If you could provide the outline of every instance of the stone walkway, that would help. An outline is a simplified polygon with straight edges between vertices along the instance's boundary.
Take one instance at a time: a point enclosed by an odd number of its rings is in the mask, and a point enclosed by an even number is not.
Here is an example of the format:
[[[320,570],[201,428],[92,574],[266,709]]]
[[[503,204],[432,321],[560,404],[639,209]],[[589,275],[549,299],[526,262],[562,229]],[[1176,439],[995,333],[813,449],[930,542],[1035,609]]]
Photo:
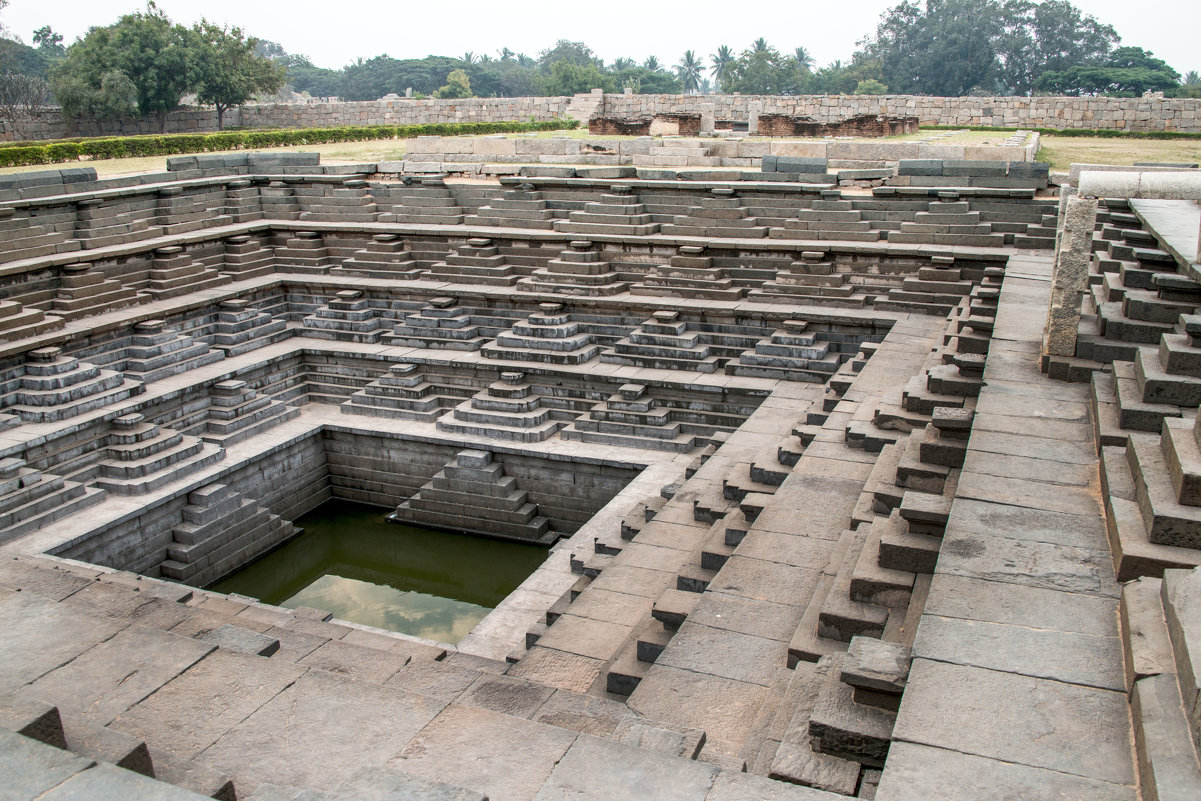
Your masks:
[[[1138,799],[1118,624],[1118,593],[1107,543],[1085,385],[1051,382],[1038,373],[1038,354],[1049,293],[1050,260],[1015,255],[1009,263],[967,457],[914,648],[914,660],[878,797],[879,801],[994,798],[1002,786],[1008,798]]]

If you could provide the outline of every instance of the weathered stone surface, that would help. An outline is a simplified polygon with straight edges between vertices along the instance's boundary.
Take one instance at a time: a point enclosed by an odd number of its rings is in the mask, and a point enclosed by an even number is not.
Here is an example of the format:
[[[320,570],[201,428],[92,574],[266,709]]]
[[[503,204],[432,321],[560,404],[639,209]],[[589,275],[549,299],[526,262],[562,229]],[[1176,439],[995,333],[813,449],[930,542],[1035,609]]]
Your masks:
[[[535,798],[542,801],[570,798],[582,801],[620,801],[651,798],[681,801],[704,798],[713,782],[718,770],[705,763],[670,757],[654,752],[582,734],[564,756]]]
[[[1133,784],[1134,776],[1128,733],[1126,695],[1122,693],[978,668],[946,664],[915,658],[907,691],[922,699],[922,703],[902,703],[892,736],[896,739],[1123,785]]]
[[[509,717],[486,710],[452,705],[445,710],[388,763],[389,767],[430,780],[454,784],[484,793],[490,800],[529,799],[537,793],[578,735],[574,732]],[[463,760],[463,753],[470,753],[473,759]]]
[[[217,649],[152,695],[115,718],[110,726],[153,742],[171,742],[176,753],[185,758],[193,758],[298,679],[305,669],[286,663],[277,663]]]
[[[67,662],[93,646],[108,639],[125,627],[126,623],[95,615],[78,613],[47,600],[25,593],[18,593],[0,600],[0,613],[5,619],[5,646],[0,649],[0,693],[12,692],[22,685]]]
[[[216,647],[185,637],[132,625],[61,667],[42,676],[25,690],[28,695],[45,699],[55,704],[62,713],[94,725],[106,725],[117,716],[149,696],[211,652]]]
[[[889,761],[876,795],[877,801],[959,801],[970,798],[994,798],[999,788],[1004,788],[1005,796],[1026,801],[1059,801],[1066,798],[1095,799],[1099,801],[1134,801],[1139,797],[1136,788],[1128,784],[1116,784],[1012,762],[973,755],[950,748],[938,748],[907,742],[894,742],[890,750]]]
[[[251,786],[258,781],[289,783],[320,789],[331,789],[360,770],[381,765],[443,709],[445,703],[413,693],[390,691],[316,670],[306,673],[205,750],[202,761],[232,776],[236,786]],[[339,736],[339,732],[355,732],[353,737]]]

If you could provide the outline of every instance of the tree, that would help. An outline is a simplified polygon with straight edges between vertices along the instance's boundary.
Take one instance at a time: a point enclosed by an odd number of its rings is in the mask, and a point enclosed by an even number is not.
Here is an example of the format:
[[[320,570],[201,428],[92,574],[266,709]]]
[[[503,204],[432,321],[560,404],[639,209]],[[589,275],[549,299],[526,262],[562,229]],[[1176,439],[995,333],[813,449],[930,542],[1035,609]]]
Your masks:
[[[765,53],[769,50],[769,46],[765,38],[759,37],[752,42],[752,47],[751,49],[753,53]]]
[[[178,107],[180,98],[194,85],[195,60],[190,47],[191,35],[186,28],[172,23],[151,1],[145,11],[124,16],[114,25],[91,29],[86,36],[68,49],[66,57],[53,71],[52,87],[67,116],[96,115],[110,116],[116,108],[147,115],[158,114],[161,131],[165,131],[166,113]],[[133,91],[133,109],[125,108],[131,86]]]
[[[725,45],[721,45],[714,54],[711,55],[711,74],[721,90],[725,91],[725,78],[730,65],[733,61],[735,57],[729,46]]]
[[[469,77],[463,69],[457,69],[450,72],[447,77],[447,83],[434,92],[433,97],[441,99],[450,99],[467,98],[473,96]]]
[[[273,61],[258,55],[258,40],[253,37],[247,38],[240,28],[226,29],[203,19],[193,28],[194,88],[199,103],[216,106],[219,130],[223,128],[224,114],[229,108],[242,105],[256,94],[275,92],[283,85],[285,70]]]
[[[1180,75],[1162,60],[1156,58],[1150,52],[1138,47],[1123,47],[1115,50],[1103,64],[1095,66],[1074,66],[1062,71],[1044,73],[1037,82],[1036,89],[1056,94],[1077,95],[1098,94],[1102,95],[1135,96],[1154,91],[1171,91],[1179,85]]]
[[[794,49],[794,58],[797,63],[799,69],[804,72],[811,71],[815,64],[815,61],[811,53],[804,47],[799,46]]]
[[[644,61],[642,65],[644,69],[654,72],[661,71],[662,66],[657,57],[653,55],[649,55]]]
[[[887,86],[874,79],[860,80],[853,93],[855,95],[883,95],[887,94],[888,88]]]
[[[1082,13],[1066,0],[1046,0],[1037,4],[1029,0],[1005,0],[1000,13],[1001,26],[994,43],[999,61],[998,77],[1005,91],[1025,95],[1030,93],[1042,73],[1065,70],[1073,66],[1098,65],[1104,61],[1120,40],[1115,30]]]
[[[682,84],[677,76],[669,73],[648,70],[641,66],[633,64],[620,69],[614,69],[610,74],[619,89],[630,89],[636,94],[678,94],[682,92]]]
[[[22,126],[24,121],[32,117],[33,113],[46,102],[49,92],[49,84],[40,77],[5,71],[0,73],[0,119],[8,122],[18,137],[22,137]]]
[[[747,94],[764,94],[794,95],[801,93],[804,88],[801,74],[793,58],[785,57],[774,48],[769,46],[764,50],[756,50],[753,45],[751,50],[745,51],[727,67],[726,75],[722,82],[723,91]]]
[[[695,93],[699,87],[703,65],[702,61],[698,58],[692,50],[686,50],[677,68],[677,73],[683,86],[685,94]]]
[[[475,64],[479,60],[477,56],[471,51],[467,51],[461,59],[465,64],[470,65]]]
[[[896,92],[942,96],[960,96],[977,87],[988,85],[995,77],[997,62],[994,40],[999,29],[1000,8],[996,0],[927,0],[923,10],[915,0],[906,0],[883,15],[874,38],[864,41],[862,55],[879,61],[883,81]]]
[[[612,74],[603,72],[595,65],[581,65],[565,60],[552,62],[547,72],[536,79],[535,84],[543,96],[565,96],[588,92],[598,87],[606,92],[616,92],[617,85]]]
[[[34,31],[33,36],[33,42],[35,47],[51,58],[59,58],[65,55],[66,48],[62,45],[63,36],[53,31],[50,26],[46,25]]]
[[[545,71],[556,62],[565,61],[578,66],[601,66],[600,61],[591,50],[583,42],[575,42],[559,39],[553,48],[540,52],[538,63]]]

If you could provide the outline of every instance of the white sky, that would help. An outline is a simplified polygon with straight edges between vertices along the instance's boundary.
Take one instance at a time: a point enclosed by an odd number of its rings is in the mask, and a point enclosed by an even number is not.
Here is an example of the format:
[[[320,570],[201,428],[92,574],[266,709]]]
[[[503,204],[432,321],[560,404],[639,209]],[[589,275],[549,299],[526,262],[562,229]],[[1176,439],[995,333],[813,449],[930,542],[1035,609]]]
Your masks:
[[[451,0],[444,2],[396,0],[156,0],[174,21],[190,24],[206,15],[211,21],[240,26],[253,35],[281,43],[288,52],[307,54],[318,66],[341,67],[357,58],[386,54],[396,58],[419,58],[430,54],[460,56],[466,52],[495,54],[504,46],[533,57],[561,38],[584,42],[607,62],[625,56],[640,60],[653,53],[665,64],[674,65],[688,48],[708,57],[722,43],[740,52],[761,35],[784,53],[801,44],[811,51],[820,67],[836,59],[849,60],[857,40],[874,31],[881,14],[900,0],[753,0],[749,2],[697,0],[526,0]],[[1196,0],[1077,0],[1076,7],[1115,27],[1126,45],[1146,47],[1182,73],[1201,68],[1201,3]],[[36,28],[49,23],[69,43],[93,26],[111,24],[121,15],[145,6],[137,0],[11,0],[0,21],[27,44]]]

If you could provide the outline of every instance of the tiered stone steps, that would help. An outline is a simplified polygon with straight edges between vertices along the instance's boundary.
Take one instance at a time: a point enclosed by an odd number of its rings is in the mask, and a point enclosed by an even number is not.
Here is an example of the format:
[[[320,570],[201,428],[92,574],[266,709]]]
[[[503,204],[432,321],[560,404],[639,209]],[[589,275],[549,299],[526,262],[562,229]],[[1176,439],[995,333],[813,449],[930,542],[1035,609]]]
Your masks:
[[[611,184],[606,193],[602,193],[597,200],[586,202],[582,209],[570,211],[566,220],[561,219],[554,221],[553,228],[559,232],[585,235],[610,234],[640,236],[659,232],[660,225],[652,221],[645,204],[640,202],[638,196],[629,185]]]
[[[619,276],[611,270],[610,264],[602,259],[602,252],[594,249],[591,241],[575,240],[558,257],[547,262],[545,267],[535,269],[532,275],[519,279],[516,286],[518,291],[577,295],[584,296],[608,296],[627,291],[629,282],[619,281]]]
[[[299,211],[298,220],[310,222],[375,222],[378,215],[377,208],[366,181],[359,179],[351,179],[338,186],[320,184],[294,187],[293,191]]]
[[[1120,611],[1126,685],[1134,727],[1139,784],[1143,797],[1184,798],[1201,793],[1201,757],[1197,743],[1201,741],[1201,696],[1198,686],[1199,607],[1201,600],[1201,570],[1167,569],[1161,578],[1143,577],[1122,586]]]
[[[98,475],[92,484],[97,487],[118,495],[136,495],[148,493],[182,478],[223,458],[224,450],[219,446],[145,421],[144,415],[132,413],[114,419],[107,437],[103,456],[97,464]]]
[[[420,224],[457,225],[464,223],[464,211],[441,177],[423,178],[418,186],[390,187],[373,187],[373,194],[379,213],[377,218],[379,222]]]
[[[147,320],[135,324],[129,346],[125,350],[123,371],[128,378],[144,383],[155,381],[221,360],[225,354],[220,350],[211,350],[204,342],[168,329],[163,320]]]
[[[119,373],[97,367],[63,355],[60,347],[45,347],[28,352],[18,387],[10,396],[7,410],[18,415],[24,422],[57,422],[128,399],[142,391],[142,384],[127,379]]]
[[[592,360],[602,351],[591,334],[581,330],[580,324],[574,321],[570,312],[560,303],[539,303],[538,311],[532,314],[524,321],[515,322],[510,330],[497,333],[495,342],[483,346],[482,352],[485,357],[509,361],[530,361],[569,365],[578,365]]]
[[[677,255],[670,257],[667,265],[655,265],[630,291],[632,295],[642,295],[733,300],[743,297],[745,289],[735,286],[728,269],[714,267],[712,257],[705,255],[705,248],[701,246],[686,245],[680,247]]]
[[[197,586],[205,586],[212,583],[300,533],[291,523],[271,513],[253,500],[233,491],[223,484],[210,484],[189,493],[182,511],[183,522],[172,529],[174,544],[167,546],[167,559],[158,566],[163,577]]]
[[[223,186],[208,186],[194,187],[165,186],[156,190],[155,222],[162,227],[162,233],[168,235],[182,234],[208,227],[228,225],[233,221],[225,214],[225,191]]]
[[[530,185],[505,191],[500,198],[491,199],[474,214],[464,216],[464,224],[527,229],[550,230],[555,227],[555,216],[540,193]]]
[[[753,301],[770,303],[787,302],[848,307],[863,307],[868,299],[861,289],[847,281],[847,274],[836,271],[833,262],[828,260],[828,253],[821,251],[802,251],[800,259],[792,262],[787,271],[778,273],[774,278],[749,291],[748,298]]]
[[[341,290],[323,306],[317,308],[314,314],[304,317],[298,333],[304,336],[320,339],[367,343],[377,343],[388,329],[388,317],[392,316],[390,309],[377,307],[362,290]]]
[[[259,393],[242,380],[231,379],[216,383],[210,388],[209,395],[210,405],[207,411],[204,432],[201,436],[203,440],[225,448],[266,431],[299,415],[299,410]]]
[[[492,286],[512,286],[519,280],[520,274],[514,266],[507,263],[506,258],[492,240],[483,238],[470,238],[465,245],[449,252],[445,260],[431,265],[427,272],[427,278],[458,283],[481,284]]]
[[[80,250],[80,243],[67,234],[52,227],[39,224],[36,219],[26,215],[19,215],[14,208],[0,208],[0,242],[5,260],[17,260]]]
[[[394,234],[375,234],[365,248],[355,251],[353,255],[330,269],[331,276],[341,274],[399,280],[416,280],[422,272],[420,265],[414,258],[407,241]]]
[[[401,363],[390,366],[387,373],[353,394],[339,406],[343,413],[365,415],[432,422],[463,402],[464,396],[474,394],[475,390],[471,388],[454,387],[432,383],[417,364]]]
[[[595,405],[586,417],[577,418],[571,425],[560,432],[562,438],[605,444],[681,452],[689,452],[701,446],[705,439],[691,427],[672,420],[670,411],[657,405],[657,401],[647,393],[645,385],[625,384],[619,391],[604,402]]]
[[[0,543],[16,538],[103,501],[104,494],[101,490],[89,488],[80,483],[66,480],[60,476],[29,468],[23,460],[11,457],[0,459]]]
[[[15,340],[39,335],[62,327],[64,323],[63,317],[56,315],[48,315],[35,308],[25,308],[21,303],[14,301],[0,300],[0,341]]]
[[[388,519],[392,522],[431,526],[469,532],[485,536],[549,544],[559,536],[550,529],[549,520],[538,513],[537,505],[529,502],[527,493],[519,488],[514,478],[505,475],[502,463],[493,461],[490,451],[466,450],[460,452],[412,498],[399,505]]]
[[[863,212],[855,208],[852,200],[815,200],[811,208],[798,210],[794,218],[786,220],[780,233],[792,238],[872,242],[881,240],[882,232],[874,227],[871,221],[864,219]]]
[[[500,380],[457,406],[452,413],[439,419],[436,424],[438,429],[449,433],[468,434],[489,438],[522,442],[541,442],[555,435],[566,423],[549,407],[543,404],[541,395],[535,392],[522,372],[503,372]]]
[[[149,285],[145,293],[154,300],[162,300],[179,296],[230,283],[231,277],[195,261],[181,246],[167,246],[155,250],[149,273]]]
[[[602,354],[601,360],[605,362],[665,369],[684,369],[707,373],[717,372],[723,362],[702,339],[701,334],[679,319],[679,313],[674,311],[657,311],[635,331],[616,343],[611,350]]]
[[[742,352],[737,362],[732,361],[726,364],[726,372],[733,375],[749,375],[765,377],[781,378],[785,380],[824,383],[840,366],[841,360],[838,354],[830,352],[829,343],[817,340],[814,334],[807,331],[808,325],[804,320],[785,320],[780,328],[772,334],[769,341],[757,343],[753,352]]]
[[[671,236],[720,237],[758,238],[767,236],[768,230],[755,218],[747,216],[746,208],[734,189],[723,187],[717,187],[710,190],[711,197],[702,198],[699,205],[690,207],[685,214],[673,216],[672,223],[661,225],[660,234]]]
[[[67,320],[73,320],[102,311],[136,305],[139,301],[136,292],[115,279],[107,280],[103,272],[88,262],[63,265],[58,289],[51,303],[51,311]]]
[[[310,231],[297,231],[286,237],[283,246],[277,245],[274,249],[274,260],[277,266],[288,272],[326,274],[339,261],[330,252],[320,232]]]
[[[489,340],[486,330],[475,322],[475,316],[470,309],[459,305],[456,297],[441,296],[430,299],[427,304],[415,312],[407,314],[394,327],[391,334],[385,334],[383,340],[386,344],[428,348],[433,347],[454,350],[477,351]]]
[[[252,308],[246,300],[236,298],[222,301],[219,305],[207,339],[214,350],[225,354],[227,358],[241,355],[282,340],[290,336],[286,321],[274,318],[272,314]]]
[[[222,269],[236,280],[242,280],[271,274],[274,258],[273,250],[265,246],[262,239],[248,235],[237,235],[226,238],[222,263]],[[237,218],[244,216],[254,220],[262,216],[260,211],[256,216],[252,214],[234,214],[235,222],[247,221]]]

